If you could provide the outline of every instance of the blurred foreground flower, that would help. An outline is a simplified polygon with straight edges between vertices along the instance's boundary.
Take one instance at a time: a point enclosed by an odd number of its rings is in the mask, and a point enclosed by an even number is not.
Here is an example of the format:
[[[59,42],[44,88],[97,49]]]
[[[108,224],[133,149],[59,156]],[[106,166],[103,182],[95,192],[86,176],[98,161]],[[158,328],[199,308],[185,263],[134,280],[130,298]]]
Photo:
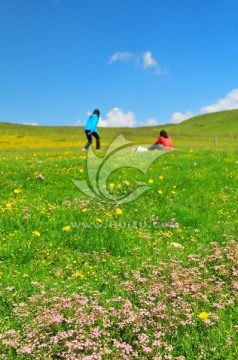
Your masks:
[[[71,227],[72,226],[66,226],[61,229],[66,232],[70,231]]]
[[[210,315],[206,312],[202,312],[197,316],[202,320],[204,320],[208,318],[209,316]]]
[[[174,242],[173,241],[170,245],[170,247],[181,248],[179,249],[184,249],[184,246],[178,243]]]
[[[129,186],[130,184],[131,183],[127,180],[126,180],[124,181],[123,181],[125,185]]]
[[[84,276],[81,272],[77,271],[71,276],[75,277],[84,278]]]
[[[35,236],[40,236],[40,232],[36,231],[34,231],[31,233]]]

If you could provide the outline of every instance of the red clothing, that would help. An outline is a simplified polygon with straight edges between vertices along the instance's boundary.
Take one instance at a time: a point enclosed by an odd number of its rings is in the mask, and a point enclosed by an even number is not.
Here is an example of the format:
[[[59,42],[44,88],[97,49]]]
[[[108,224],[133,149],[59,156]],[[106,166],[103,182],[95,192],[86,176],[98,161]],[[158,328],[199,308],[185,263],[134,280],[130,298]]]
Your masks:
[[[155,144],[161,144],[163,145],[165,150],[170,150],[174,148],[174,146],[171,138],[170,137],[166,138],[162,136],[161,136],[156,140]]]

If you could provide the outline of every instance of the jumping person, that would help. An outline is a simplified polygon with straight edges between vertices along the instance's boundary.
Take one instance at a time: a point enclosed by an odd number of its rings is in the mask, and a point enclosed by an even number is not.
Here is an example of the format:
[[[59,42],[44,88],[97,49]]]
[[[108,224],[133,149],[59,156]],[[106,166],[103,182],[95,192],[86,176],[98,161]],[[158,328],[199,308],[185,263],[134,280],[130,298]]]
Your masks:
[[[174,148],[174,146],[171,138],[170,138],[165,130],[161,130],[160,135],[157,139],[155,143],[148,148],[148,150],[173,150]]]
[[[97,126],[100,115],[100,111],[97,109],[95,109],[92,114],[88,117],[86,124],[84,128],[88,141],[83,150],[88,150],[90,146],[92,143],[92,135],[96,140],[96,149],[100,149],[100,138],[98,132]]]

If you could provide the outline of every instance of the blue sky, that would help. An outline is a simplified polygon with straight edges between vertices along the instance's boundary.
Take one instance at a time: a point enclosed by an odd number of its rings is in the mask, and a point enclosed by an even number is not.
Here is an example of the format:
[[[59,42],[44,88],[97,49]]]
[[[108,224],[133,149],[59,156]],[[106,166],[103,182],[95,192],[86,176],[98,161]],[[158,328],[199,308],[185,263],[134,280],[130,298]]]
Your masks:
[[[100,126],[135,126],[178,123],[195,115],[223,110],[238,108],[238,53],[237,49],[238,29],[238,0],[232,0],[100,0],[0,0],[0,122],[6,122],[45,125],[83,125],[89,113],[98,107],[101,111]]]

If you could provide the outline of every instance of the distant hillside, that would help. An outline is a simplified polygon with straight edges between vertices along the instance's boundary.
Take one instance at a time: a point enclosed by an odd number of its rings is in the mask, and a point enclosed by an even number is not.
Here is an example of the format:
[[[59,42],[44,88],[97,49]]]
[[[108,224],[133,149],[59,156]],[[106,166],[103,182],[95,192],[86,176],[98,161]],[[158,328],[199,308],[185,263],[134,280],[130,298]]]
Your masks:
[[[231,110],[229,111],[225,111],[208,114],[197,116],[185,121],[180,124],[176,125],[176,128],[179,128],[181,132],[188,134],[192,134],[197,135],[201,133],[205,135],[206,134],[215,134],[228,136],[234,134],[238,135],[238,110]]]
[[[237,148],[238,138],[238,110],[232,110],[197,116],[178,124],[171,124],[156,126],[132,128],[100,128],[100,134],[102,141],[102,146],[106,147],[114,140],[117,135],[123,134],[125,138],[131,141],[135,144],[141,144],[145,143],[149,144],[154,142],[162,128],[166,129],[173,139],[176,147],[200,146],[204,147],[209,146],[217,146],[226,147],[228,143],[230,147]],[[38,148],[55,147],[74,147],[83,146],[85,142],[85,135],[82,127],[72,126],[35,126],[5,123],[0,123],[0,148]]]

